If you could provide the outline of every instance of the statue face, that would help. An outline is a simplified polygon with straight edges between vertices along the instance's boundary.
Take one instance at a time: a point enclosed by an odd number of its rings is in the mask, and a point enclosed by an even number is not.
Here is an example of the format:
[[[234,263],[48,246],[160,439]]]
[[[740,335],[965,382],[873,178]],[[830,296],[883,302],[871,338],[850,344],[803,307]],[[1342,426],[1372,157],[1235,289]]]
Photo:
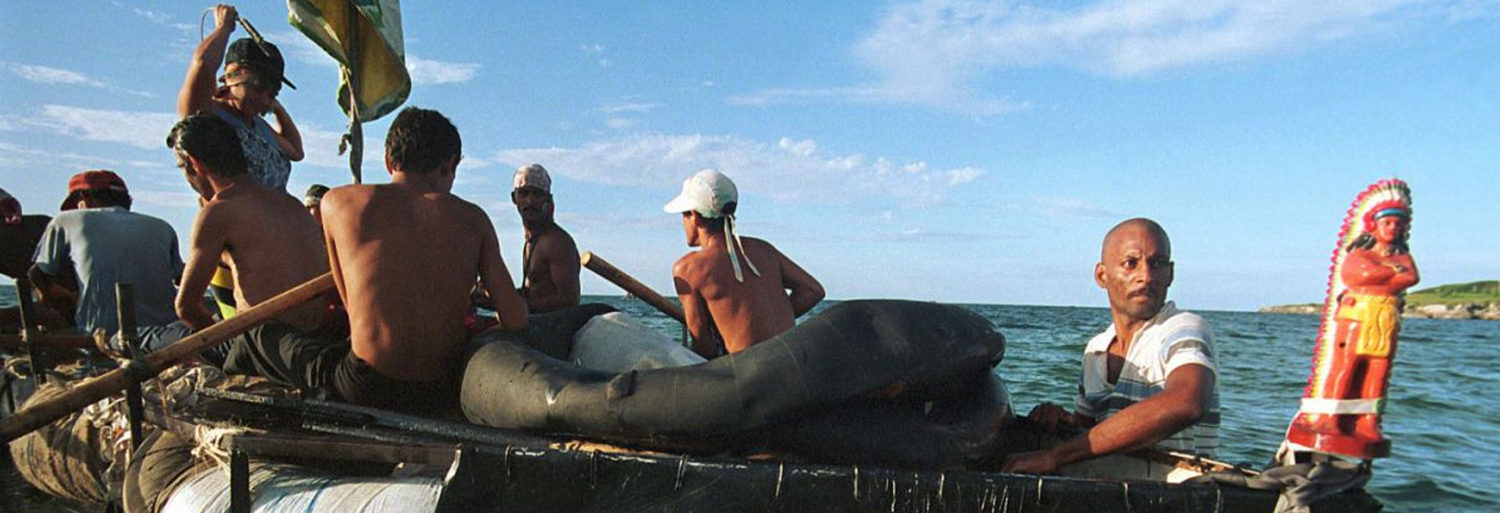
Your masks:
[[[1379,243],[1388,244],[1399,240],[1405,234],[1408,228],[1409,221],[1406,217],[1394,215],[1377,218],[1372,235]]]

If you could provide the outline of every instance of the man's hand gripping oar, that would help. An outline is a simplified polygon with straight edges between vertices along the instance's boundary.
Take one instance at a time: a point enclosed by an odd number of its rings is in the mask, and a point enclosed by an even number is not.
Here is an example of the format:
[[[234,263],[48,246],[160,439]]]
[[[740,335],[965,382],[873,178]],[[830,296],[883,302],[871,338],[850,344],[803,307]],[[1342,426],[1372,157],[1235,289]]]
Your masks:
[[[210,326],[167,347],[148,355],[143,363],[133,362],[104,374],[84,381],[55,397],[29,406],[0,422],[0,441],[7,443],[47,424],[100,400],[120,392],[132,382],[142,382],[153,377],[163,369],[181,362],[205,350],[240,334],[332,289],[335,284],[331,274],[326,273],[251,308],[240,311],[236,316]]]

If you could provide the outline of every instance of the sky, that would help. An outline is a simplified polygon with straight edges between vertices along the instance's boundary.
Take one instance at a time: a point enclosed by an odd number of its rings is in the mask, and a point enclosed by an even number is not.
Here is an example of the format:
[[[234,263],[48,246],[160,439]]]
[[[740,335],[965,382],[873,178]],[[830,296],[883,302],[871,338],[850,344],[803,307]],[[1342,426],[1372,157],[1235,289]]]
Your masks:
[[[1104,232],[1121,220],[1142,215],[1160,221],[1171,237],[1177,277],[1169,295],[1184,309],[1233,310],[1322,300],[1338,228],[1355,194],[1380,178],[1400,177],[1414,190],[1412,249],[1426,286],[1500,278],[1500,231],[1496,227],[1500,171],[1500,4],[1492,0],[1201,0],[822,2],[407,2],[401,13],[406,61],[414,83],[407,105],[440,110],[460,128],[465,156],[453,191],[489,212],[513,275],[521,259],[522,228],[507,194],[515,167],[537,161],[551,170],[558,221],[578,243],[662,292],[671,292],[670,265],[687,250],[679,216],[661,211],[689,174],[717,168],[740,186],[740,232],[767,240],[822,281],[831,299],[894,298],[972,303],[1106,306],[1106,297],[1091,278]],[[204,2],[61,1],[0,2],[0,187],[19,198],[28,213],[55,214],[71,174],[100,167],[121,173],[136,199],[134,210],[169,220],[185,242],[197,205],[164,143],[191,51],[213,23]],[[307,158],[294,165],[288,192],[299,195],[312,183],[345,184],[352,180],[336,143],[348,124],[334,101],[338,65],[287,24],[284,4],[258,1],[238,10],[288,56],[287,75],[298,87],[279,96],[303,134]],[[380,150],[392,115],[365,124],[365,183],[387,182]],[[584,270],[585,294],[620,294],[619,290]]]

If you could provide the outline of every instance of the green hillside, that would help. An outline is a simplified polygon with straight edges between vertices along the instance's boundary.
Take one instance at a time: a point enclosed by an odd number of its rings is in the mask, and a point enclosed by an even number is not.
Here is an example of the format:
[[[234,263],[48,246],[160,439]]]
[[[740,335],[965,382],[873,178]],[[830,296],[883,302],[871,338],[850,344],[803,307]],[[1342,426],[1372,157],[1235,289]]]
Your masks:
[[[1490,303],[1500,303],[1500,281],[1491,280],[1467,283],[1446,285],[1413,291],[1408,293],[1406,299],[1408,305],[1418,306],[1429,304],[1446,304],[1473,303],[1482,305]]]

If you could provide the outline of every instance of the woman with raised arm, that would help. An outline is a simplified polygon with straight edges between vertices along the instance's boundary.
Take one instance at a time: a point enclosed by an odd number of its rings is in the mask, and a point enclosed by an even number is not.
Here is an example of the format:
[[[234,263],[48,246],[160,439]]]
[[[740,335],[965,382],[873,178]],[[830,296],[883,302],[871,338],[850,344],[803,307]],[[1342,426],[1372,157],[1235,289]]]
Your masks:
[[[215,115],[229,122],[238,133],[250,173],[262,184],[284,192],[293,162],[301,160],[304,156],[301,137],[293,120],[276,98],[283,83],[296,89],[284,76],[285,63],[279,50],[269,42],[244,37],[229,44],[229,38],[238,19],[234,6],[220,4],[214,8],[215,30],[196,47],[178,98],[178,115],[184,117],[200,111]],[[276,121],[274,129],[262,116],[272,113]],[[222,61],[224,68],[223,76],[214,76]]]

